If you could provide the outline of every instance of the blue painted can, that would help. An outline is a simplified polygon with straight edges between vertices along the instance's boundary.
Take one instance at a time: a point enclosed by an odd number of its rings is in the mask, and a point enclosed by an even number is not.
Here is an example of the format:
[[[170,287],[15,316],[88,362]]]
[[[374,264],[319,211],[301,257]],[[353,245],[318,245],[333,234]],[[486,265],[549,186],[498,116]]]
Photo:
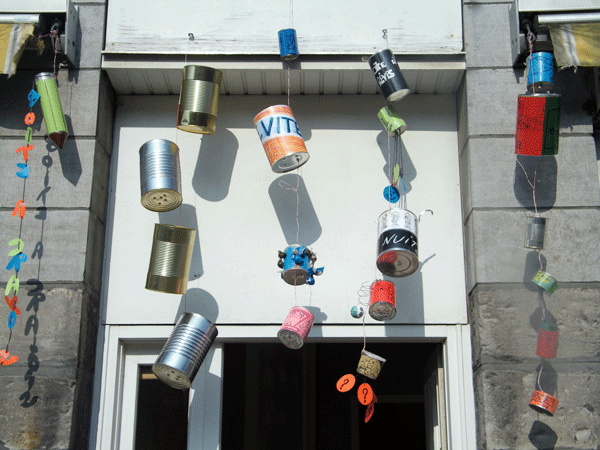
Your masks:
[[[282,279],[287,283],[293,285],[302,285],[306,283],[309,276],[310,253],[304,246],[296,245],[291,245],[286,248],[283,268]]]
[[[550,91],[553,87],[554,67],[553,54],[546,52],[535,52],[527,60],[527,89],[539,93]]]
[[[285,29],[278,31],[280,53],[280,57],[284,60],[292,60],[296,59],[299,55],[297,43],[296,30],[291,28],[289,29]]]

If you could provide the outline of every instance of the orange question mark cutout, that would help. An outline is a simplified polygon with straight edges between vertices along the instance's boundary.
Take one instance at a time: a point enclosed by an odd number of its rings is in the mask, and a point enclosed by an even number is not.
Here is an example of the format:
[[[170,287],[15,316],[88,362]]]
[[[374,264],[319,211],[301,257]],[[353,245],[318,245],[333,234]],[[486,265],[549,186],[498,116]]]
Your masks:
[[[337,390],[341,392],[346,392],[350,390],[354,386],[355,382],[355,378],[352,374],[348,374],[343,376],[337,381],[336,386]]]
[[[370,385],[367,383],[363,383],[358,387],[357,394],[358,399],[360,403],[366,406],[367,405],[372,402],[374,394],[372,389]]]
[[[35,114],[32,112],[30,112],[26,115],[24,120],[26,125],[31,125],[34,123],[35,119]]]

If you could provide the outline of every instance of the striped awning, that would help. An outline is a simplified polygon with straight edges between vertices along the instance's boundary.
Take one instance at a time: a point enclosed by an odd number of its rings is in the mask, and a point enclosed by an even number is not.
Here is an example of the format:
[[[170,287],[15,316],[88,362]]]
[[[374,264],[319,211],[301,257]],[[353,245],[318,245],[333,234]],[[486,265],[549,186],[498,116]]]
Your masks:
[[[1,73],[10,76],[15,73],[17,64],[20,58],[27,40],[33,35],[34,29],[39,20],[39,15],[0,15],[0,63]]]
[[[600,23],[573,23],[571,24],[549,24],[548,27],[550,31],[554,49],[554,55],[559,67],[568,66],[595,67],[600,66]]]

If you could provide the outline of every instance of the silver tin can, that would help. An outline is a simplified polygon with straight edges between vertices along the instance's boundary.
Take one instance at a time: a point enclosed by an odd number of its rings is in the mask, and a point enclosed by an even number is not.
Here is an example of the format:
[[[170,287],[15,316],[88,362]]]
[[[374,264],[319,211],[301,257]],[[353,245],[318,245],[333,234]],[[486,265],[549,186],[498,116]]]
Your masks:
[[[192,65],[186,65],[183,70],[183,76],[178,109],[177,128],[184,131],[202,134],[215,134],[219,93],[223,72],[209,67]]]
[[[544,243],[546,223],[546,218],[540,217],[530,217],[529,220],[528,229],[526,239],[525,247],[535,249],[544,249]]]
[[[180,206],[182,202],[181,174],[179,152],[178,146],[169,140],[154,139],[142,145],[139,151],[140,157],[140,169],[141,203],[147,209],[158,212],[170,211]]]
[[[184,313],[180,317],[172,332],[152,368],[153,373],[164,383],[174,388],[181,389],[186,389],[190,387],[199,369],[218,334],[217,326],[199,314],[193,313]]]

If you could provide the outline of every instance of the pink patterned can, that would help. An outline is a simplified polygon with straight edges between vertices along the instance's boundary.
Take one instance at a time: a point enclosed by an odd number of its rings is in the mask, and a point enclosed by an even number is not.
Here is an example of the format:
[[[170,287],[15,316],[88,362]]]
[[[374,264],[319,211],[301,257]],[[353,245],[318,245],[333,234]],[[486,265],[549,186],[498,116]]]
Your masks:
[[[308,309],[301,307],[293,307],[282,325],[278,333],[279,340],[287,347],[293,349],[298,349],[302,347],[309,333],[314,321],[314,316]]]

